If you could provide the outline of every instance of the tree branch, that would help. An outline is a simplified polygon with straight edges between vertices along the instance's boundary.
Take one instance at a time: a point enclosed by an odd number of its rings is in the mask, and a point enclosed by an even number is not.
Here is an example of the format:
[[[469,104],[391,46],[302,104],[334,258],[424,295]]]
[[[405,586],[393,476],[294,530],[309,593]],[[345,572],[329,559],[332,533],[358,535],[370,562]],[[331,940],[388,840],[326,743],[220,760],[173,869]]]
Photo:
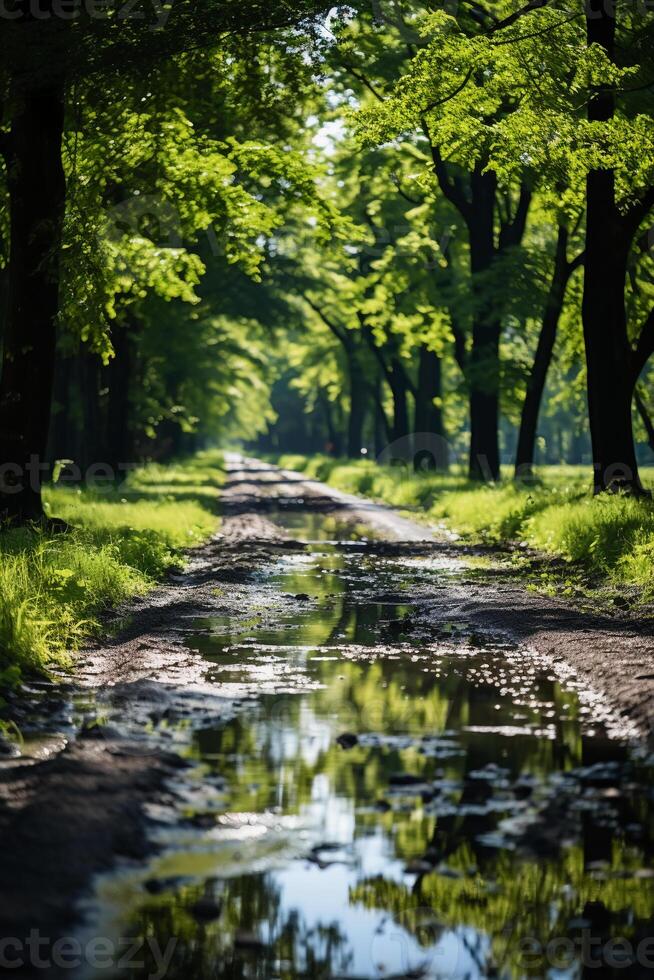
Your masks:
[[[527,217],[532,197],[532,190],[525,182],[521,183],[519,198],[514,218],[502,223],[499,236],[499,249],[501,250],[507,247],[519,245],[522,240],[524,234]]]
[[[524,16],[536,10],[548,6],[549,0],[530,0],[525,6],[514,12],[502,20],[497,22],[486,31],[486,35],[492,35],[499,31],[511,26]]]
[[[428,140],[432,157],[434,170],[442,193],[459,212],[466,221],[471,217],[471,206],[464,194],[460,181],[455,178],[451,178],[447,171],[447,167],[441,156],[438,148],[433,144],[427,123],[423,119],[422,124],[423,131]]]
[[[349,342],[348,333],[345,328],[341,328],[328,318],[322,310],[305,294],[302,298],[322,320],[329,329],[346,348]]]
[[[376,358],[386,380],[390,385],[391,372],[384,358],[381,348],[375,342],[371,332],[365,321],[364,315],[358,310],[357,314],[364,337],[370,349]]]
[[[456,97],[467,85],[474,73],[475,69],[473,65],[469,70],[460,85],[456,87],[453,91],[449,93],[445,96],[433,102],[421,110],[421,114],[424,114],[445,103]]]
[[[346,62],[343,63],[344,68],[368,90],[378,101],[382,102],[386,101],[384,97],[369,80],[365,75]]]
[[[391,179],[401,197],[409,203],[417,206],[423,203],[423,201],[412,197],[402,189],[400,180],[397,174],[392,174]]]
[[[568,276],[571,276],[577,268],[581,267],[584,264],[586,255],[585,250],[582,250],[574,259],[570,260],[567,264]]]

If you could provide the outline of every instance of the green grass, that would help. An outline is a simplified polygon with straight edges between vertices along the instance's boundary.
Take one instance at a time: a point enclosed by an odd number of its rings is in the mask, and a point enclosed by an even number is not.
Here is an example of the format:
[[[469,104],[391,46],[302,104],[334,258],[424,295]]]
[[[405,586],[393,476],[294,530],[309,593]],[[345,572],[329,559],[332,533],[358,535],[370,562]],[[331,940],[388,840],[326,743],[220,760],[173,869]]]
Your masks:
[[[218,453],[205,453],[173,466],[150,465],[134,472],[123,486],[89,489],[50,487],[45,492],[47,511],[74,526],[69,533],[53,535],[36,528],[9,529],[0,533],[0,681],[14,682],[24,669],[41,671],[70,662],[71,652],[100,628],[98,619],[109,609],[130,598],[148,592],[167,571],[183,564],[183,550],[207,540],[217,527],[217,495],[224,476]]]
[[[426,473],[415,474],[402,468],[382,467],[371,461],[348,462],[325,457],[282,456],[277,462],[284,467],[298,470],[346,491],[366,495],[396,507],[415,511],[419,518],[444,523],[467,539],[496,544],[523,542],[532,548],[559,557],[576,567],[614,584],[638,587],[644,600],[654,598],[654,504],[617,495],[593,497],[590,491],[590,474],[586,468],[561,466],[540,468],[538,484],[529,487],[516,485],[509,478],[496,486],[481,486],[468,482],[461,471],[442,475]],[[646,468],[641,475],[648,486],[654,485],[654,469]]]

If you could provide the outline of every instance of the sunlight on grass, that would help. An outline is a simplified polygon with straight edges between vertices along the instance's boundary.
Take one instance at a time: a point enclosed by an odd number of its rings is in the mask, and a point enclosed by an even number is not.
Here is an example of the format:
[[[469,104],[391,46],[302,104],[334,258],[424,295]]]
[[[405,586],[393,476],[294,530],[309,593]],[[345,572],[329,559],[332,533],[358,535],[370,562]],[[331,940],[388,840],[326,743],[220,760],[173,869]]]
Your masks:
[[[348,462],[327,457],[282,456],[277,462],[285,468],[298,470],[348,492],[363,494],[396,507],[417,510],[418,516],[446,522],[454,530],[471,539],[494,543],[521,541],[536,549],[553,554],[621,584],[640,587],[645,598],[654,597],[654,504],[617,495],[593,497],[590,491],[590,476],[587,467],[550,466],[540,468],[538,482],[532,486],[517,485],[509,479],[496,486],[471,484],[461,472],[416,474],[402,467],[384,467],[367,460]],[[654,470],[646,467],[641,473],[647,486],[654,485]]]
[[[40,670],[55,664],[66,665],[72,650],[99,628],[97,620],[104,611],[132,597],[147,592],[169,569],[183,565],[182,550],[206,541],[217,528],[217,497],[223,478],[222,459],[219,453],[205,453],[177,465],[163,467],[151,465],[134,472],[124,486],[88,489],[51,487],[45,493],[48,512],[67,521],[73,528],[70,532],[53,536],[38,528],[6,529],[0,536],[0,676],[6,683],[18,678],[21,667]]]

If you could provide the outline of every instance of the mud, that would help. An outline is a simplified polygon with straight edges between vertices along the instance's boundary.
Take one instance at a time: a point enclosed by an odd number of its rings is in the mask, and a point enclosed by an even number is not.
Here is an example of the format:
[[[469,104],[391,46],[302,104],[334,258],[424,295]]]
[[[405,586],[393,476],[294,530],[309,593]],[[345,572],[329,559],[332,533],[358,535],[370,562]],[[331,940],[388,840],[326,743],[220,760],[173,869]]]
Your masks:
[[[432,531],[381,507],[257,461],[231,457],[223,499],[224,518],[219,535],[191,555],[187,568],[145,599],[115,613],[113,637],[83,651],[65,697],[57,688],[39,690],[21,724],[27,736],[21,755],[0,762],[0,875],[4,884],[0,901],[0,933],[5,937],[27,937],[32,929],[47,937],[62,935],[80,919],[80,904],[94,877],[121,862],[142,860],[157,844],[152,828],[164,812],[175,812],[185,794],[174,790],[179,771],[197,764],[189,755],[184,723],[197,732],[250,712],[262,687],[255,684],[217,688],[199,642],[188,642],[201,621],[260,615],[262,625],[302,614],[310,597],[303,593],[281,592],[269,584],[252,590],[262,572],[283,555],[302,554],[305,546],[292,535],[293,515],[309,512],[333,518],[335,546],[351,556],[420,559],[428,563],[408,594],[386,579],[364,597],[367,603],[410,603],[411,613],[382,624],[387,642],[414,630],[417,636],[481,638],[516,644],[579,691],[627,737],[647,740],[654,731],[654,631],[628,618],[584,614],[567,603],[531,593],[503,571],[469,574],[464,563],[471,553],[440,529]]]

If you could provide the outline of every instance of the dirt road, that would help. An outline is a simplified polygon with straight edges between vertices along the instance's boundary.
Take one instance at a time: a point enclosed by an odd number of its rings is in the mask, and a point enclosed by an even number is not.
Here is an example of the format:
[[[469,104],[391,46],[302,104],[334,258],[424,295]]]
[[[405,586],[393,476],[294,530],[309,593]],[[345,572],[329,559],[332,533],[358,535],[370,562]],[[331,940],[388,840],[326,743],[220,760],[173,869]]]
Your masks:
[[[578,694],[584,707],[610,735],[641,739],[651,736],[654,725],[654,637],[651,630],[628,620],[583,615],[563,602],[530,593],[499,567],[482,575],[467,568],[470,549],[373,503],[355,498],[256,460],[230,456],[223,500],[224,520],[217,538],[191,555],[187,570],[116,616],[117,633],[82,654],[75,674],[63,688],[34,687],[20,711],[28,735],[22,757],[3,760],[0,775],[0,876],[11,885],[0,900],[0,933],[21,941],[34,929],[47,938],[69,935],[80,925],[81,906],[95,876],[127,861],[138,864],[162,847],[157,828],[186,822],[200,772],[196,748],[202,733],[246,717],[270,693],[304,691],[308,678],[297,668],[277,665],[272,675],[258,668],[228,683],[213,669],[211,635],[249,617],[263,636],[278,636],[281,621],[286,632],[327,615],[309,592],[284,588],[295,562],[302,571],[314,520],[321,541],[331,538],[347,563],[333,574],[327,566],[321,571],[346,583],[374,563],[331,628],[340,644],[353,604],[360,610],[398,609],[397,618],[377,613],[351,634],[351,656],[359,656],[371,632],[380,649],[407,643],[406,630],[428,643],[454,638],[470,647],[516,647],[521,671],[531,663]],[[86,920],[98,922],[98,904],[86,906]],[[326,594],[324,610],[331,610],[338,591]],[[213,785],[219,799],[221,786],[204,779],[203,794]],[[55,962],[47,975],[59,976]],[[283,563],[283,578],[274,570]]]

